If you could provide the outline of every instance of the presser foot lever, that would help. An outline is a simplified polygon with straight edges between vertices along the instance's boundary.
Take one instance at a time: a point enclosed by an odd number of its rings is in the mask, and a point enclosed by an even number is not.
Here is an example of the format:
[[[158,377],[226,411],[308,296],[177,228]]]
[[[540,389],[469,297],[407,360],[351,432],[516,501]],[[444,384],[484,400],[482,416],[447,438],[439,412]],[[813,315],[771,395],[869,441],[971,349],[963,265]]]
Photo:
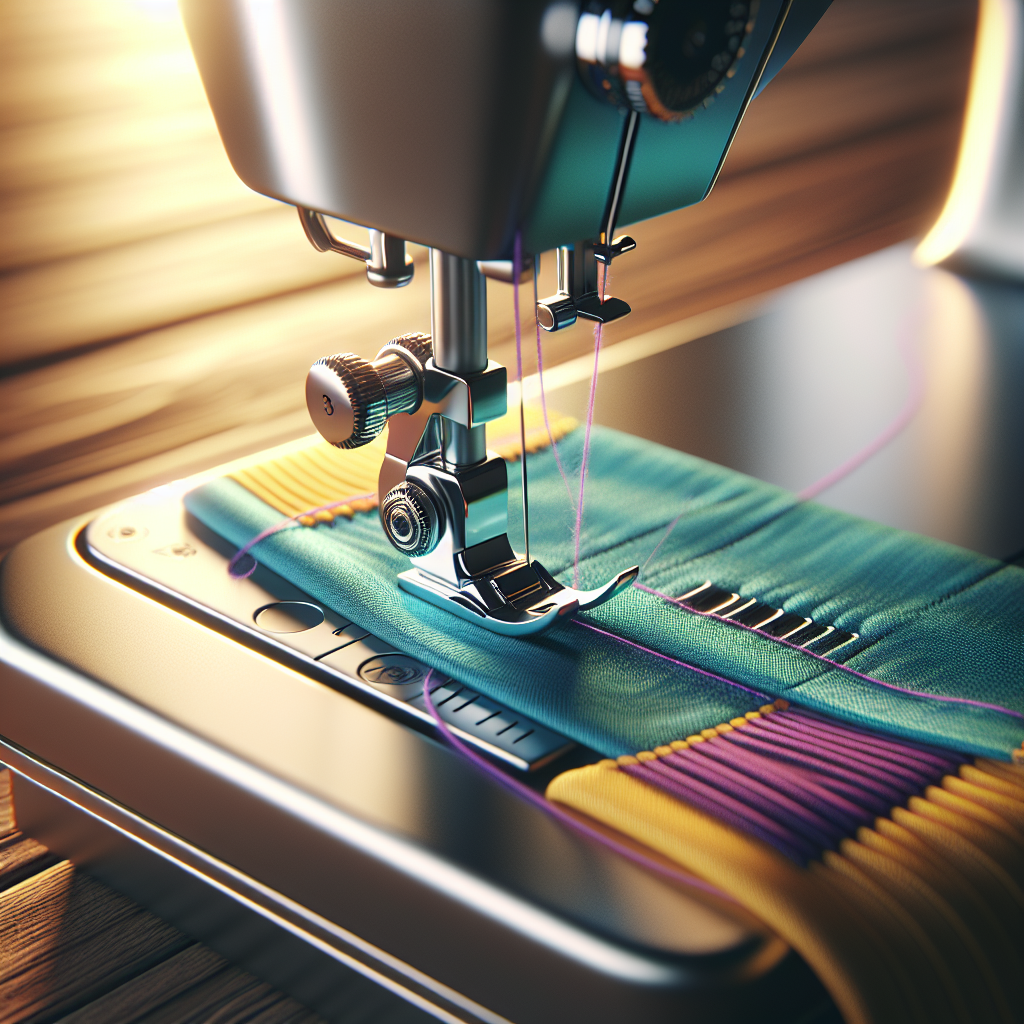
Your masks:
[[[512,636],[523,636],[542,631],[559,619],[602,604],[632,585],[639,572],[639,565],[625,570],[600,588],[582,591],[563,586],[537,561],[529,563],[520,558],[483,575],[465,580],[459,587],[415,567],[398,575],[399,584],[407,592],[494,632]]]

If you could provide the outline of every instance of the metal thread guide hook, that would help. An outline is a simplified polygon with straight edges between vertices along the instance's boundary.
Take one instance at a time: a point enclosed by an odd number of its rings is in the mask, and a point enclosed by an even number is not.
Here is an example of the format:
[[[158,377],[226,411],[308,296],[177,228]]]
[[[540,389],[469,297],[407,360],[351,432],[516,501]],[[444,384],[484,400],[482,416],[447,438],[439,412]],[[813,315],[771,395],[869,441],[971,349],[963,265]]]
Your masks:
[[[631,307],[622,299],[600,294],[597,263],[604,263],[606,270],[613,259],[636,248],[636,241],[628,235],[613,238],[622,206],[640,124],[640,113],[630,109],[624,119],[611,181],[597,239],[584,240],[557,249],[558,292],[537,302],[537,320],[543,330],[553,332],[572,326],[580,318],[602,323],[609,323],[631,313]]]

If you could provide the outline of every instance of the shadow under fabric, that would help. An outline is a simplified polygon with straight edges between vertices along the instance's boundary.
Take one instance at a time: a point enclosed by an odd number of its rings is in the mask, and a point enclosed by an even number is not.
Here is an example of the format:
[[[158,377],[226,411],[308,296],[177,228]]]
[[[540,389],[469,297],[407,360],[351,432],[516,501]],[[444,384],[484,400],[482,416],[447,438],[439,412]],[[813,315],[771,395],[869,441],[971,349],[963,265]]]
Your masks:
[[[1017,976],[1024,945],[1024,771],[1010,763],[1024,740],[1024,570],[946,544],[880,526],[794,498],[792,494],[716,465],[610,430],[594,428],[580,566],[581,587],[595,586],[624,565],[645,562],[661,541],[642,582],[612,602],[528,640],[499,636],[401,592],[395,578],[409,563],[387,543],[375,513],[355,513],[328,524],[279,530],[255,547],[257,559],[334,610],[429,665],[605,755],[610,760],[562,774],[548,788],[548,797],[637,840],[711,882],[753,911],[796,948],[822,978],[848,1021],[1020,1021],[1024,1002]],[[379,454],[340,451],[322,445],[206,484],[186,496],[186,505],[203,523],[238,547],[302,509],[322,505],[307,488],[319,476],[298,464],[312,455],[355,470],[339,476],[337,499],[374,490]],[[744,771],[767,771],[760,799],[808,818],[850,801],[869,809],[820,841],[796,850],[754,826],[756,799],[736,813],[727,766],[704,782],[683,770],[709,771],[706,756],[687,761],[701,741],[725,756],[742,743],[754,750]],[[825,658],[727,620],[693,611],[671,600],[706,582],[860,636]],[[572,502],[549,449],[530,457],[531,549],[562,580],[572,573]],[[563,463],[579,466],[583,432],[575,429],[558,442]],[[510,480],[510,525],[518,521],[519,492]],[[535,416],[527,450],[540,447]]]

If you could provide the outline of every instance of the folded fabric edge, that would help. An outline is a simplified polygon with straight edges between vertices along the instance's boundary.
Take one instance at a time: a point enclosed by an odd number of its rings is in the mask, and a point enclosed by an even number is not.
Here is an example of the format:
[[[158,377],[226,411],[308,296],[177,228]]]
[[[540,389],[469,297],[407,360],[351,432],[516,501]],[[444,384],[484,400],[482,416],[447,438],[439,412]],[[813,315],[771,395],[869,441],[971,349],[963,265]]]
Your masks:
[[[547,797],[635,840],[733,896],[801,954],[831,993],[848,1024],[964,1019],[947,1008],[959,1006],[972,1019],[1015,1020],[1021,1009],[1019,986],[1014,981],[1021,943],[1012,905],[1005,929],[1006,903],[1019,902],[1022,894],[1002,865],[1019,858],[1024,845],[1024,769],[979,758],[901,806],[864,827],[803,868],[774,848],[628,773],[629,762],[657,754],[639,751],[635,758],[604,761],[558,775],[548,786]],[[981,909],[996,925],[979,930],[950,913],[937,877],[952,889],[970,887],[976,904],[981,892],[989,903]],[[916,919],[923,913],[914,896],[933,885],[940,890],[931,898],[960,931],[963,942],[922,933]],[[972,963],[962,964],[962,944],[978,949]],[[1009,853],[999,845],[1009,837]],[[945,797],[961,800],[955,808]]]

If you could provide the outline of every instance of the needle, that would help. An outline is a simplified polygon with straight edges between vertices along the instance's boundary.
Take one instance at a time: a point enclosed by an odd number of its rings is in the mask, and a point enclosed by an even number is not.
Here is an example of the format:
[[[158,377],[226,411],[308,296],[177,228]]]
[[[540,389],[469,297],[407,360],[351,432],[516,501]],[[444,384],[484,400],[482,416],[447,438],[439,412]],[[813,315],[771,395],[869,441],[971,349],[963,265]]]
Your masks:
[[[517,373],[519,384],[519,406],[521,457],[522,501],[526,565],[530,564],[529,520],[526,454],[526,441],[524,399],[521,325],[519,297],[519,281],[522,265],[521,235],[517,232],[514,242],[513,277],[513,289],[516,341]],[[534,274],[536,275],[539,260],[534,258]]]

